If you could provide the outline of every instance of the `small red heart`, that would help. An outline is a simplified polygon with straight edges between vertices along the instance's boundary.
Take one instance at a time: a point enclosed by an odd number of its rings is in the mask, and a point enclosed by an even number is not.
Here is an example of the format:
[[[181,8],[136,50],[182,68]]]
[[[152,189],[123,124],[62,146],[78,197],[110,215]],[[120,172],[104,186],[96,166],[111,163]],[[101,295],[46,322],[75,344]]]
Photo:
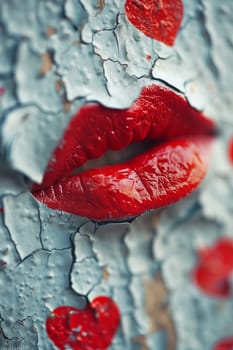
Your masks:
[[[127,16],[129,20],[134,26],[145,34],[145,35],[162,42],[170,46],[174,44],[175,39],[179,30],[183,16],[183,5],[182,0],[126,0],[125,5],[125,11]]]
[[[219,240],[216,244],[211,247],[206,247],[199,250],[198,255],[199,259],[198,263],[193,272],[194,280],[198,287],[204,291],[208,295],[216,297],[225,298],[230,297],[232,293],[231,288],[230,281],[230,277],[233,272],[233,241],[229,239],[226,238]]]
[[[78,309],[74,307],[62,306],[55,309],[48,318],[46,322],[46,329],[49,337],[59,349],[64,350],[68,347],[74,350],[106,350],[111,344],[113,338],[118,328],[120,320],[119,310],[115,302],[110,298],[105,296],[101,296],[94,299],[91,303],[87,305],[85,309]]]

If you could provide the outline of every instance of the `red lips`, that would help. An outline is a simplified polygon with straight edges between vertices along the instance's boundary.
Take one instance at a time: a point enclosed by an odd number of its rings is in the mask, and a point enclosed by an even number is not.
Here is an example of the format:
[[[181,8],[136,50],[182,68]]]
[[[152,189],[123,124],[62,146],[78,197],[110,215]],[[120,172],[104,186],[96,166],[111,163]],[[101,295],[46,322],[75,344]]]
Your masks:
[[[168,45],[172,46],[176,37],[178,31],[180,27],[183,16],[183,4],[181,0],[126,0],[125,7],[125,11],[127,16],[129,20],[134,26],[145,34],[145,35],[158,40]]]
[[[120,110],[106,108],[98,104],[88,104],[82,107],[74,117],[68,127],[60,144],[54,152],[41,185],[35,185],[33,189],[34,196],[50,208],[57,209],[98,220],[111,219],[121,219],[140,214],[146,210],[167,205],[176,201],[191,193],[201,182],[208,168],[208,163],[212,141],[211,135],[214,130],[214,123],[190,106],[184,98],[168,89],[155,85],[143,88],[139,98],[128,109]],[[168,140],[126,163],[86,171],[74,176],[70,176],[71,171],[85,163],[89,159],[99,157],[109,149],[118,150],[122,149],[133,142],[145,140]]]
[[[120,316],[118,308],[114,301],[108,297],[102,296],[94,299],[85,309],[81,310],[74,307],[63,306],[56,308],[48,318],[46,322],[46,329],[49,337],[60,350],[70,349],[77,350],[106,350],[110,345],[119,325],[120,320]]]
[[[198,264],[195,269],[193,274],[196,284],[207,294],[211,296],[223,298],[230,297],[232,293],[230,282],[230,277],[233,272],[233,241],[229,239],[220,239],[214,246],[201,249],[198,253],[199,259]]]

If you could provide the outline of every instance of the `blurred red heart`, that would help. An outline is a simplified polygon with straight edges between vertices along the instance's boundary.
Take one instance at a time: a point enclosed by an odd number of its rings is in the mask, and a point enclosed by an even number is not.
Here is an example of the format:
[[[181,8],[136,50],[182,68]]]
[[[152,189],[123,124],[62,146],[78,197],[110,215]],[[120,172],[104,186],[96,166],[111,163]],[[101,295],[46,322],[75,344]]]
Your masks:
[[[228,337],[230,338],[227,338],[217,343],[213,349],[214,350],[232,350],[233,348],[233,337]]]
[[[138,29],[148,36],[164,43],[170,46],[174,44],[175,39],[179,30],[183,16],[183,5],[182,0],[126,0],[125,5],[125,11],[128,18],[131,23]]]
[[[113,338],[118,328],[120,320],[120,316],[118,308],[114,301],[108,297],[102,296],[96,298],[83,309],[78,309],[74,307],[62,306],[55,309],[48,318],[46,322],[46,329],[49,337],[58,348],[64,350],[68,347],[74,350],[106,350],[111,344]]]
[[[198,264],[194,270],[193,275],[195,282],[198,286],[201,289],[207,294],[211,296],[218,297],[230,297],[232,292],[231,288],[230,279],[231,275],[233,272],[233,240],[223,238],[211,247],[206,247],[198,251]]]

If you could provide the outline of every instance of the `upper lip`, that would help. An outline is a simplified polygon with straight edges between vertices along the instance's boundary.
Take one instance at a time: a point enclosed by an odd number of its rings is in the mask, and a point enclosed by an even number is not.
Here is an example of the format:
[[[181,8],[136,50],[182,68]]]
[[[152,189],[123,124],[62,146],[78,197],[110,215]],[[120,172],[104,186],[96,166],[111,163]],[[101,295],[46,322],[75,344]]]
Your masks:
[[[119,219],[137,215],[148,209],[157,208],[175,202],[192,192],[199,184],[206,173],[208,166],[209,152],[216,124],[201,113],[191,107],[184,98],[171,90],[158,85],[144,87],[139,97],[130,108],[122,110],[110,109],[97,104],[85,104],[72,119],[59,145],[54,152],[46,171],[41,185],[34,185],[32,192],[35,197],[51,208],[67,211],[76,214],[98,220]],[[163,140],[163,143],[126,163],[86,171],[74,176],[70,176],[71,171],[80,166],[89,159],[99,157],[109,149],[120,150],[135,141],[140,141],[146,139]]]

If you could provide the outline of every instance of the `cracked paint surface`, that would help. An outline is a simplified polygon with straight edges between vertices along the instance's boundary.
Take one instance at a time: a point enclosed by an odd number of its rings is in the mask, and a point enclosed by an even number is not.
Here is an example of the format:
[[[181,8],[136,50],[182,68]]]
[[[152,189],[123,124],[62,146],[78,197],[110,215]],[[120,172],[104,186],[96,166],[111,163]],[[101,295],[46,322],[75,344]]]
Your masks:
[[[100,295],[109,296],[117,303],[121,316],[121,323],[109,349],[116,350],[168,349],[187,350],[213,349],[219,341],[232,337],[233,307],[232,296],[223,301],[203,294],[192,281],[191,274],[197,263],[197,251],[202,247],[214,245],[219,238],[233,238],[233,169],[229,159],[228,146],[233,134],[232,109],[232,57],[233,3],[229,1],[184,0],[184,18],[174,46],[170,47],[146,36],[131,24],[125,14],[123,0],[104,1],[88,0],[29,0],[21,2],[14,0],[2,0],[0,4],[0,195],[3,210],[0,214],[0,301],[0,349],[57,349],[46,334],[45,322],[51,311],[64,304],[80,309]],[[150,211],[130,222],[97,224],[87,219],[49,209],[36,201],[29,192],[32,182],[40,182],[50,156],[71,118],[80,106],[89,101],[96,101],[106,106],[120,109],[128,107],[138,97],[142,86],[157,82],[182,93],[193,107],[201,110],[216,121],[219,131],[210,172],[199,191],[183,201],[159,211]]]

